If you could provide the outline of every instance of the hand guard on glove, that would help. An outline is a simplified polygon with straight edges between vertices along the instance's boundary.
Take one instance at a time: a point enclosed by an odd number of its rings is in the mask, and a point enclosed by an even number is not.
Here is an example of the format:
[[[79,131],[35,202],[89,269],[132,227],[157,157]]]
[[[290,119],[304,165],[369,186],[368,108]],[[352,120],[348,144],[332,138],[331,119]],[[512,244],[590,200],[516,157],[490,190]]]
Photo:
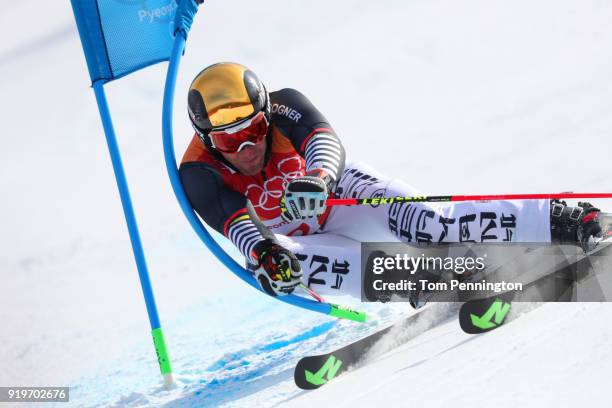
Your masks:
[[[321,216],[326,211],[326,203],[329,193],[329,184],[331,180],[321,171],[317,171],[306,175],[293,179],[287,184],[284,195],[281,201],[281,217],[286,221],[290,221]]]
[[[255,274],[256,279],[266,293],[272,296],[282,296],[290,294],[301,282],[302,273],[300,263],[293,253],[277,243],[268,239],[257,244],[254,250],[259,260],[259,264]]]

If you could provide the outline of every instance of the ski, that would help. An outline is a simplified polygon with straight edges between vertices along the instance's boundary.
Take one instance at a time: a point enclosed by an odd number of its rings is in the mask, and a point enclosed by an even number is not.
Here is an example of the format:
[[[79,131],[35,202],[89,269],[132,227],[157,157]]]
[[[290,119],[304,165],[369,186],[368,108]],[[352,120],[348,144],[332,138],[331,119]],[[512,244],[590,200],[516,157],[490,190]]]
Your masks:
[[[510,313],[514,303],[521,302],[531,302],[535,301],[542,302],[571,301],[574,284],[583,280],[595,270],[594,265],[604,262],[606,257],[612,256],[612,241],[608,239],[603,242],[592,252],[582,257],[575,262],[525,285],[521,292],[508,292],[480,299],[471,300],[463,304],[459,311],[459,321],[461,329],[465,332],[471,334],[479,334],[493,330],[512,320]]]
[[[480,333],[491,330],[500,326],[507,320],[515,295],[514,291],[482,299],[468,301],[462,305],[458,303],[435,303],[396,323],[330,352],[318,355],[304,357],[299,360],[294,371],[294,379],[297,386],[302,389],[309,390],[317,389],[347,371],[356,367],[363,362],[377,343],[387,335],[393,332],[401,333],[401,343],[406,342],[422,333],[451,318],[459,312],[461,328],[468,333]],[[576,262],[548,275],[544,276],[524,286],[530,290],[535,290],[541,285],[553,279],[569,279],[568,274],[573,271],[583,269],[589,259],[593,261],[593,255],[607,256],[612,255],[612,245],[608,239],[593,253],[581,258]],[[603,214],[608,228],[603,228],[610,230],[612,225],[612,213]],[[476,315],[476,325],[472,324],[471,315]],[[575,272],[570,278],[576,279]],[[377,350],[382,353],[389,350]],[[584,274],[578,278],[584,278]]]
[[[304,357],[298,361],[294,374],[295,383],[300,389],[310,390],[318,388],[360,363],[383,337],[392,332],[401,333],[401,341],[405,342],[449,319],[456,315],[459,305],[454,303],[448,304],[439,303],[424,309],[391,325],[349,344],[324,354]]]

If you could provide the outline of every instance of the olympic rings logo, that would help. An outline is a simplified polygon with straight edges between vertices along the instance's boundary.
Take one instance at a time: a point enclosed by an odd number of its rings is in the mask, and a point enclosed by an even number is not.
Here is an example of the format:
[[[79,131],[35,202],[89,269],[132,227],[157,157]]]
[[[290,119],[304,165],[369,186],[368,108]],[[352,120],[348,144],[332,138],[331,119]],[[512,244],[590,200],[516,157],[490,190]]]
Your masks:
[[[272,218],[278,216],[280,212],[279,204],[289,180],[303,176],[305,172],[303,161],[300,157],[293,156],[284,159],[278,162],[277,167],[279,174],[272,177],[264,182],[263,186],[256,184],[251,184],[246,187],[246,195],[251,201],[254,207],[268,213],[266,215]]]

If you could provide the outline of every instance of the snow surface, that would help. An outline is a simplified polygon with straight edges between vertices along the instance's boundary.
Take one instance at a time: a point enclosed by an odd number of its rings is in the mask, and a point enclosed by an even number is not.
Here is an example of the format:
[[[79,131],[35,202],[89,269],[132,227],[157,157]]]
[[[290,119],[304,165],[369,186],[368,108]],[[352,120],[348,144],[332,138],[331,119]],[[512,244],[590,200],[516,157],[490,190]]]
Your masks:
[[[336,321],[287,306],[258,294],[221,267],[194,235],[176,203],[166,175],[161,145],[161,104],[166,64],[159,64],[106,86],[161,316],[178,381],[177,389],[162,390],[148,323],[107,150],[69,2],[24,0],[4,4],[0,16],[0,105],[2,113],[0,244],[0,385],[71,385],[71,406],[166,407],[207,406],[429,406],[609,406],[608,378],[612,367],[611,327],[612,307],[607,304],[547,304],[494,332],[479,336],[463,335],[454,318],[435,327],[315,392],[302,392],[293,385],[293,367],[301,356],[320,353],[354,339],[409,312],[407,304],[363,306],[381,318],[364,326]],[[191,33],[178,84],[175,111],[176,151],[182,153],[192,135],[185,113],[185,90],[196,72],[215,61],[232,60],[248,64],[270,88],[293,87],[301,90],[324,112],[342,138],[351,158],[367,161],[385,173],[402,178],[428,194],[581,191],[612,191],[607,155],[612,149],[612,30],[612,2],[601,0],[463,1],[439,0],[264,2],[211,0],[201,8]],[[612,210],[611,202],[600,201],[601,208]]]

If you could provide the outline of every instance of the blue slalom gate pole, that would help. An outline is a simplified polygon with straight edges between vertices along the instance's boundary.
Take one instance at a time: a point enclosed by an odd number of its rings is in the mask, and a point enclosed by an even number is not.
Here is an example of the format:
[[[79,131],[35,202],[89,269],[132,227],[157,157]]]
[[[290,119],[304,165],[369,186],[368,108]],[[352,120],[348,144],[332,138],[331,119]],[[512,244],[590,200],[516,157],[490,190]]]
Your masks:
[[[140,236],[119,149],[102,81],[97,81],[92,84],[103,126],[117,185],[119,192],[136,264],[152,332],[153,340],[157,355],[161,373],[164,379],[164,384],[169,387],[174,383],[170,359],[167,350],[159,318]]]
[[[224,265],[245,282],[260,291],[259,285],[251,274],[224,251],[205,228],[195,213],[185,193],[178,173],[173,142],[172,115],[176,80],[181,57],[186,43],[186,35],[176,34],[170,58],[164,93],[162,121],[164,155],[167,170],[174,192],[184,214],[199,237],[210,250]],[[366,319],[365,313],[350,309],[337,305],[323,302],[319,302],[296,295],[278,296],[277,299],[289,304],[305,309],[336,317],[362,322]]]

